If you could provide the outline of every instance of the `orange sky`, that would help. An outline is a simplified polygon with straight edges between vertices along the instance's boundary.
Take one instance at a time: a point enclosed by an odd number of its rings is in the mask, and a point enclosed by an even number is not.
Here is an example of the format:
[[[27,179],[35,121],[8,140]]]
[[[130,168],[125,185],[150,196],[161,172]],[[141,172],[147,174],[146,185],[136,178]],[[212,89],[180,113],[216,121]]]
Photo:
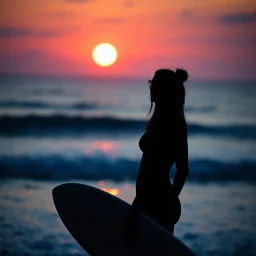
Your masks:
[[[171,68],[182,67],[186,68],[192,78],[225,78],[256,79],[255,69],[256,65],[256,0],[210,0],[204,1],[172,0],[144,0],[138,1],[106,0],[0,0],[1,11],[0,20],[0,73],[26,73],[49,74],[84,75],[134,76],[149,77],[157,68]],[[119,56],[116,62],[112,67],[104,68],[96,65],[92,60],[91,53],[95,45],[104,42],[109,42],[117,48]]]

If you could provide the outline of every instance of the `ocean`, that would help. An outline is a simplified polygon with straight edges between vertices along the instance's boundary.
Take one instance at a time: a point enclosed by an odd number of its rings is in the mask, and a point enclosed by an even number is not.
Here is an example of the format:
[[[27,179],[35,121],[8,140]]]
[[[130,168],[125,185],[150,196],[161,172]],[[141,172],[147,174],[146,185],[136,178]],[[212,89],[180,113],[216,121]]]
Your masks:
[[[0,78],[0,228],[0,255],[83,255],[83,251],[70,235],[61,222],[54,207],[51,196],[52,187],[62,183],[72,181],[88,184],[104,189],[131,203],[135,194],[135,181],[142,153],[138,145],[139,139],[144,132],[146,117],[150,106],[147,80],[118,78],[87,78],[23,76],[2,76]],[[180,197],[182,206],[182,216],[175,228],[175,235],[199,255],[256,255],[256,201],[255,197],[256,187],[256,81],[191,81],[186,83],[186,104],[185,111],[188,127],[189,162],[190,174]],[[171,170],[171,180],[175,172],[175,165]]]

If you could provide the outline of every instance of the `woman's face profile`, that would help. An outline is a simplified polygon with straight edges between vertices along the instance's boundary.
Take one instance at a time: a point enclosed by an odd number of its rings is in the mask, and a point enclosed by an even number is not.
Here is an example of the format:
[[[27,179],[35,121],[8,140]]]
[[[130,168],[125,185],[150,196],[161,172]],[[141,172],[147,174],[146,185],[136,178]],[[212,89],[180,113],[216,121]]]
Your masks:
[[[155,89],[156,83],[152,80],[150,80],[148,81],[149,85],[150,93],[150,97],[151,101],[155,103]]]

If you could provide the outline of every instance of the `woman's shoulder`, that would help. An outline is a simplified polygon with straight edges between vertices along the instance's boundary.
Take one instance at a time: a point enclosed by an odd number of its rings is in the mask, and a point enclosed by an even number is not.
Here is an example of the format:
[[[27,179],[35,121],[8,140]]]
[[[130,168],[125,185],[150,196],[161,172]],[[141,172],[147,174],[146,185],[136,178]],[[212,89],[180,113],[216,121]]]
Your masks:
[[[146,135],[152,139],[161,140],[165,138],[166,139],[173,139],[173,137],[181,135],[186,135],[187,133],[187,124],[185,119],[181,118],[177,119],[170,119],[172,120],[164,119],[159,119],[154,121],[156,122],[152,122],[149,126],[146,131]]]

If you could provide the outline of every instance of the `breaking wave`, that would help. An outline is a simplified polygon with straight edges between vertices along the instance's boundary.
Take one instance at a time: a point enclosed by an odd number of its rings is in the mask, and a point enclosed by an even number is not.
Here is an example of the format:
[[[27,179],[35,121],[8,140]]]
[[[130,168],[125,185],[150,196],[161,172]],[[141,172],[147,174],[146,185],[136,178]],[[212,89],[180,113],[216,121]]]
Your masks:
[[[145,127],[145,120],[128,119],[113,117],[91,117],[56,115],[47,116],[31,115],[26,116],[0,116],[0,135],[9,136],[24,136],[28,135],[37,136],[82,136],[88,134],[112,134],[123,133],[127,134],[137,132],[142,132]],[[243,124],[244,125],[208,125],[188,123],[188,132],[189,136],[200,135],[214,136],[237,139],[249,139],[256,140],[256,126]]]
[[[114,159],[104,155],[90,155],[71,157],[66,157],[59,155],[47,155],[45,156],[4,156],[0,157],[0,178],[17,178],[43,180],[68,180],[72,179],[95,180],[100,180],[104,179],[116,181],[131,180],[135,180],[139,166],[139,159],[132,160],[128,158],[118,158]],[[244,181],[254,183],[256,182],[256,162],[246,160],[235,163],[227,162],[223,162],[207,159],[190,160],[190,173],[188,179],[192,181],[202,181],[200,182],[215,181],[219,182],[226,181]]]

